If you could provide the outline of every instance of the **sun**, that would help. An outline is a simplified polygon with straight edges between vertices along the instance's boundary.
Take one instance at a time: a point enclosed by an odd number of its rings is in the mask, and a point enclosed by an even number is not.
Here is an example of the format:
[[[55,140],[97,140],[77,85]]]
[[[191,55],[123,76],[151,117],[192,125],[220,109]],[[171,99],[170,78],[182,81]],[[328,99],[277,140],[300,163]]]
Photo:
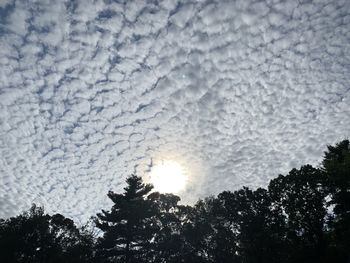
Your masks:
[[[159,163],[153,166],[150,172],[150,180],[153,185],[155,190],[164,193],[177,193],[185,188],[187,179],[187,177],[184,170],[180,164],[174,161],[164,160]]]

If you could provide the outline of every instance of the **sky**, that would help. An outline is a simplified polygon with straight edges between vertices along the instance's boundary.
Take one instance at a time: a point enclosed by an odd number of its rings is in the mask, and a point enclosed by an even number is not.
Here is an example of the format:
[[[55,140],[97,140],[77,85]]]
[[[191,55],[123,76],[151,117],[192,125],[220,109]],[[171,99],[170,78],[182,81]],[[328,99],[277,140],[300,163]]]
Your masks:
[[[82,222],[102,209],[111,208],[106,194],[109,190],[122,193],[126,176],[134,173],[147,179],[154,165],[167,159],[182,165],[188,177],[187,186],[179,194],[186,203],[226,190],[235,190],[245,185],[253,188],[266,186],[271,179],[305,163],[318,165],[327,146],[349,137],[350,119],[350,0],[285,1],[221,0],[192,1],[164,0],[46,1],[42,0],[0,1],[0,218],[12,216],[28,208],[34,202],[41,205],[50,213],[60,212]]]

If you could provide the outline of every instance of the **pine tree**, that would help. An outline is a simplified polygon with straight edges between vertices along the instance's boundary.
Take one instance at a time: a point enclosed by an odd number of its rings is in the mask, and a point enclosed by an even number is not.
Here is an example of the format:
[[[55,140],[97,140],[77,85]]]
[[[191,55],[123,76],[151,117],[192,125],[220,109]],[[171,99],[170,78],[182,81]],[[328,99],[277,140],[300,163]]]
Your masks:
[[[123,194],[118,194],[111,191],[107,194],[114,204],[109,212],[102,210],[102,213],[98,213],[95,222],[97,227],[101,229],[104,233],[99,243],[99,250],[98,255],[102,258],[115,261],[128,263],[139,262],[145,262],[147,259],[147,252],[152,244],[152,239],[157,229],[154,219],[156,212],[156,208],[153,202],[147,198],[153,187],[152,185],[143,183],[141,177],[133,175],[126,179],[127,185]]]

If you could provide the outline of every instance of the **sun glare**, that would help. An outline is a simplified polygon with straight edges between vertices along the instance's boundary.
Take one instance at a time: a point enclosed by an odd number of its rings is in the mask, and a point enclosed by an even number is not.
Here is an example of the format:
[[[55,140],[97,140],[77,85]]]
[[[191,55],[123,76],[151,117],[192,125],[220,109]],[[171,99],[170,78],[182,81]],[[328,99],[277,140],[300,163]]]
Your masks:
[[[183,169],[181,165],[174,161],[163,161],[151,168],[150,177],[151,182],[154,186],[155,190],[164,193],[176,193],[180,191],[184,188],[186,184],[187,178]]]

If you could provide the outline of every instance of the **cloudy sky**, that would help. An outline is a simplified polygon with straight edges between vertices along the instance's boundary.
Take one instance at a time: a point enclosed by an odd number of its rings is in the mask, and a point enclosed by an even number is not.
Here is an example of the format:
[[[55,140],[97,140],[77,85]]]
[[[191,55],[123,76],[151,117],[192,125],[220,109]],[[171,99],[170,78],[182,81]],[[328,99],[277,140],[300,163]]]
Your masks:
[[[84,220],[102,208],[110,208],[106,195],[108,190],[121,191],[126,177],[132,173],[147,177],[154,164],[163,160],[172,160],[182,165],[188,176],[188,184],[180,194],[185,202],[192,202],[201,197],[227,190],[234,190],[244,185],[254,187],[265,186],[271,178],[306,163],[318,164],[326,146],[350,136],[350,0],[287,1],[209,0],[185,1],[165,0],[45,1],[30,0],[14,1],[0,0],[0,217],[12,216],[29,207],[32,202],[44,205],[48,212],[59,212],[79,220]]]

